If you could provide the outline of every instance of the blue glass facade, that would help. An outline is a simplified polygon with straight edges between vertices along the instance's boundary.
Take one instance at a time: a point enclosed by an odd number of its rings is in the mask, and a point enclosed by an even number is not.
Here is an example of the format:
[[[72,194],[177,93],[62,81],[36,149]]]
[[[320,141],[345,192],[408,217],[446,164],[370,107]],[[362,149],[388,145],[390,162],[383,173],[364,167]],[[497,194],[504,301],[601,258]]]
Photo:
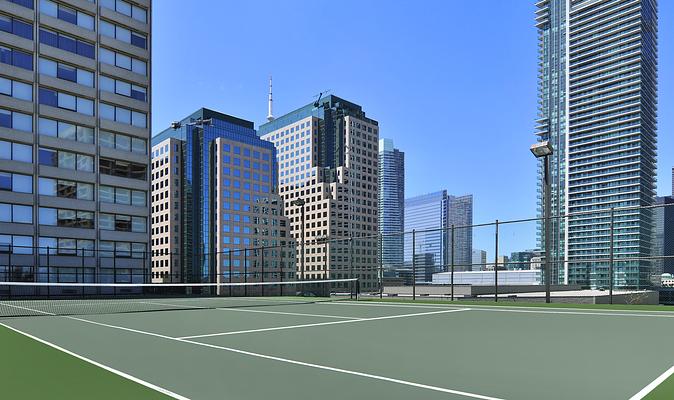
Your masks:
[[[183,229],[181,233],[183,246],[182,253],[183,277],[186,282],[204,282],[214,280],[216,268],[215,261],[216,245],[214,241],[216,229],[215,218],[216,212],[215,189],[215,139],[223,138],[271,150],[275,160],[275,149],[272,143],[258,139],[253,123],[207,109],[203,108],[182,120],[182,128],[176,130],[168,129],[153,137],[153,145],[162,141],[169,137],[173,137],[182,140],[182,209]],[[208,119],[212,119],[212,123],[203,127],[186,125],[199,119]],[[277,177],[276,164],[272,162],[271,181],[271,188],[275,188]]]
[[[403,243],[405,195],[404,153],[393,147],[393,142],[388,139],[379,139],[379,232],[382,236],[381,241],[381,259],[384,270],[402,267],[403,263]]]

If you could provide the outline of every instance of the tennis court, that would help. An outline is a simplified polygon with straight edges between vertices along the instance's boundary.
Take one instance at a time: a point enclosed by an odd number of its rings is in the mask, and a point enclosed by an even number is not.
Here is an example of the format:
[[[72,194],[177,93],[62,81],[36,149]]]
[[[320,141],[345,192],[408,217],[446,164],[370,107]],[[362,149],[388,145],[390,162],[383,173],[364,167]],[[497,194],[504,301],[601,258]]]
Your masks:
[[[143,298],[139,312],[118,312],[137,300],[29,300],[0,302],[0,308],[17,310],[17,315],[0,318],[1,329],[14,330],[72,353],[172,397],[182,399],[286,399],[309,398],[334,399],[356,398],[364,399],[639,399],[671,374],[674,363],[674,347],[667,345],[674,330],[674,312],[603,309],[578,309],[505,306],[416,304],[335,299],[269,296],[238,298]]]

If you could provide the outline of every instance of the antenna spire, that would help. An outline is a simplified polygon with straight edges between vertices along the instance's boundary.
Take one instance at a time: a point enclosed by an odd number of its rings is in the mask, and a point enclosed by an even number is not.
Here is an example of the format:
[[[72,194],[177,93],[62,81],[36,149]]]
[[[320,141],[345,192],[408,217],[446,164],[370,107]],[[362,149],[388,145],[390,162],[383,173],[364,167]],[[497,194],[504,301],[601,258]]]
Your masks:
[[[269,84],[268,105],[268,111],[267,120],[270,122],[274,120],[274,118],[272,110],[272,105],[273,101],[272,96],[272,78],[270,75],[269,80]]]

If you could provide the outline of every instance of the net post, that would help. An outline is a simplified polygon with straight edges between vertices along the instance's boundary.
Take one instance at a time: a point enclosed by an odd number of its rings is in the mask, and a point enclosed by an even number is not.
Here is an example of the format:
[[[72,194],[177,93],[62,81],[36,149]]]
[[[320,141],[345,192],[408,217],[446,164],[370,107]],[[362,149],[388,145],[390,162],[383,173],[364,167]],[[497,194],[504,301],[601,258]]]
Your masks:
[[[498,303],[498,253],[499,231],[499,223],[498,218],[495,222],[495,239],[494,272],[494,280],[495,278],[494,287],[495,291],[494,296],[494,301]]]
[[[81,271],[81,283],[85,283],[84,272],[84,249],[80,249],[81,251],[81,265],[80,263]],[[81,289],[81,293],[83,300],[85,297],[85,286],[82,286]]]
[[[13,245],[9,243],[8,262],[8,279],[7,277],[8,282],[12,282],[13,281],[12,274],[12,260],[11,262],[13,250]],[[12,284],[8,285],[8,296],[10,300],[12,297],[12,293],[11,288],[12,290]]]
[[[263,283],[263,285],[261,285],[261,294],[264,298],[265,292],[265,287],[264,283],[265,281],[264,276],[265,272],[264,267],[264,246],[262,246],[261,249],[261,283]]]
[[[416,231],[414,228],[412,231],[412,288],[413,300],[416,300],[416,240]]]
[[[117,283],[117,273],[116,262],[117,258],[116,247],[116,243],[115,246],[113,249],[113,283]],[[116,297],[117,291],[116,286],[113,286],[113,293]]]

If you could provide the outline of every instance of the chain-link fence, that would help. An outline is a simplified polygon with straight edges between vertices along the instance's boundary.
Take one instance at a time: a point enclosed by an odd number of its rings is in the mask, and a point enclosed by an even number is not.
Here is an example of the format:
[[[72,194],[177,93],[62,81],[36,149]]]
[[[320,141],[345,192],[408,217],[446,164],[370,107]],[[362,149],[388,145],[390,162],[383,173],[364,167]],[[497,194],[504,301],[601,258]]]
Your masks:
[[[35,282],[132,283],[188,283],[285,282],[294,280],[357,279],[362,296],[407,298],[519,300],[544,301],[551,295],[554,301],[585,302],[630,302],[652,296],[652,290],[674,285],[674,259],[671,234],[660,221],[664,212],[674,211],[670,204],[640,207],[625,207],[587,211],[550,217],[551,233],[549,258],[544,248],[545,219],[533,218],[387,234],[340,238],[318,237],[279,246],[231,249],[201,254],[192,251],[188,256],[163,250],[150,252],[129,248],[96,249],[72,247],[59,248],[0,245],[0,281]],[[330,289],[335,293],[354,293],[354,282],[338,282]],[[271,286],[261,285],[259,291],[274,291]],[[240,293],[244,295],[262,295],[268,293]]]

